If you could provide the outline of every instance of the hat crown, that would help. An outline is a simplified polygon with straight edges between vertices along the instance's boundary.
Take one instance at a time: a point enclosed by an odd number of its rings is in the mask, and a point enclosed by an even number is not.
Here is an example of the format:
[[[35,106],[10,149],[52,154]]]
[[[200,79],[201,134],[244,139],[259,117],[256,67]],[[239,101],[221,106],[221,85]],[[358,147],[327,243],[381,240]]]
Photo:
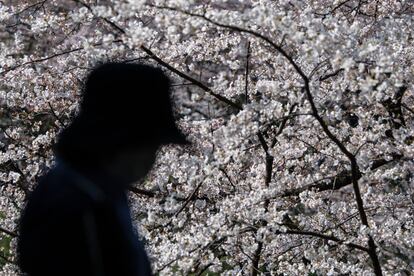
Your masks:
[[[106,120],[115,120],[120,124],[131,122],[148,123],[171,123],[172,115],[172,110],[170,102],[169,87],[169,78],[159,69],[145,65],[137,64],[113,63],[107,63],[96,68],[88,77],[83,93],[83,99],[80,106],[81,114]]]
[[[80,104],[80,112],[74,122],[85,133],[113,133],[112,137],[127,140],[132,143],[186,143],[184,136],[176,127],[170,99],[170,80],[160,69],[146,65],[127,63],[106,63],[95,68],[88,77],[83,90],[82,100]]]

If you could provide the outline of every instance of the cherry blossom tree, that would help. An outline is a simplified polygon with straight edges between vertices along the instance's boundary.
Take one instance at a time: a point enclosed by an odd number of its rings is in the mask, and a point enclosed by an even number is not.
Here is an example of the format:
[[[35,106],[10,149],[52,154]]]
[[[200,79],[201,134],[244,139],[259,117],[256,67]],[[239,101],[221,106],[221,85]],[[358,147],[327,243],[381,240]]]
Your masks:
[[[52,146],[60,130],[69,124],[76,112],[84,78],[95,65],[107,61],[140,62],[162,67],[173,81],[172,97],[175,104],[178,123],[194,144],[186,147],[166,146],[160,149],[156,164],[146,179],[130,188],[129,193],[133,219],[151,257],[154,272],[165,275],[410,275],[414,269],[414,153],[413,149],[414,133],[414,64],[414,3],[408,0],[367,1],[363,0],[283,0],[279,1],[265,0],[59,0],[26,1],[4,0],[0,2],[0,147],[0,266],[4,275],[17,275],[15,244],[19,233],[18,219],[27,197],[41,175],[54,164]]]

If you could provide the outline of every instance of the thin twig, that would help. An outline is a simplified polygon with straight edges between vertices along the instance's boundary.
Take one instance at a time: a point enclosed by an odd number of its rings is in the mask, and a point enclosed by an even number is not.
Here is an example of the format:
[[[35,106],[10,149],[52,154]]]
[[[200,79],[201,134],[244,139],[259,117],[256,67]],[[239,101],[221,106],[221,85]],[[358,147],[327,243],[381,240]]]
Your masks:
[[[131,186],[130,187],[129,185],[128,190],[138,195],[149,197],[155,197],[156,193],[152,191],[141,189]]]
[[[239,110],[243,109],[240,105],[230,100],[225,97],[218,94],[212,91],[211,89],[201,82],[190,76],[171,66],[171,65],[164,61],[156,55],[149,49],[143,45],[140,48],[146,53],[154,60],[167,69],[197,86],[217,99]]]
[[[4,233],[12,237],[18,237],[18,234],[12,231],[6,229],[2,227],[0,227],[0,232]]]
[[[340,244],[344,244],[349,247],[361,250],[365,252],[369,252],[369,248],[364,247],[354,243],[349,243],[331,235],[327,235],[316,232],[310,231],[287,230],[285,232],[277,230],[273,232],[278,235],[290,235],[288,234],[307,236],[317,237],[326,240],[328,240],[336,242]]]
[[[325,177],[310,184],[305,185],[301,187],[287,190],[277,195],[275,198],[297,196],[304,191],[311,190],[318,192],[326,191],[331,190],[338,190],[348,185],[352,184],[351,172],[346,170],[342,170],[338,174],[329,177]],[[370,169],[372,171],[383,166],[395,161],[402,159],[402,155],[396,155],[393,159],[389,160],[381,159],[376,160],[371,166]],[[358,179],[362,177],[362,173],[358,177]],[[324,181],[328,179],[331,181]]]
[[[321,80],[321,82],[326,80],[337,75],[345,69],[340,68],[342,69],[339,69],[333,72],[320,77],[319,80],[320,82]]]
[[[250,49],[250,41],[248,41],[247,46],[246,62],[245,77],[245,102],[247,105],[248,101],[248,93],[249,75],[249,67]]]
[[[404,103],[401,104],[402,106],[403,107],[413,114],[414,114],[414,110],[409,107]]]
[[[59,123],[61,127],[66,127],[66,125],[62,119],[57,115],[51,103],[49,101],[48,103],[49,107],[52,113],[52,114]]]
[[[185,208],[189,203],[195,196],[198,191],[202,185],[205,179],[205,177],[195,188],[192,193],[188,196],[186,200],[182,206],[174,215],[174,217],[177,217]]]
[[[261,145],[265,153],[266,170],[265,181],[265,186],[268,187],[271,181],[272,173],[274,158],[269,152],[269,148],[260,130],[257,134],[258,137]],[[251,275],[254,276],[258,275],[259,271],[259,264],[261,255],[264,245],[263,241],[261,240],[257,242],[257,247],[254,254],[252,262],[251,271]],[[264,203],[264,209],[267,213],[270,201],[270,200],[266,199]],[[266,226],[268,222],[264,221],[259,222],[264,226]],[[255,232],[257,233],[257,229]]]
[[[19,68],[23,66],[31,64],[38,63],[64,55],[72,53],[78,51],[83,50],[83,47],[79,47],[74,49],[68,50],[62,52],[56,53],[46,57],[33,60],[16,65],[5,70],[1,72],[0,71],[0,75],[3,75],[9,72]]]

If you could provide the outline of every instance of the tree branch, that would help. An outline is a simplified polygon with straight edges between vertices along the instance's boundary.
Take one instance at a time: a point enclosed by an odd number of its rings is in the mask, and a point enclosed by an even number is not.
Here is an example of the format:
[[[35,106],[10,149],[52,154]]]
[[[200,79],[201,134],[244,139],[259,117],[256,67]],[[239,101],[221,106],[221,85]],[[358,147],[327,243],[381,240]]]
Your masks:
[[[129,191],[134,193],[138,195],[149,197],[155,197],[156,193],[152,191],[141,189],[131,186],[129,186],[128,189]]]
[[[302,78],[306,78],[306,76],[290,55],[280,46],[274,42],[269,38],[255,31],[250,30],[242,28],[238,26],[230,25],[223,24],[205,16],[204,14],[200,14],[194,13],[176,8],[167,6],[148,4],[148,6],[155,7],[153,8],[168,10],[177,12],[191,16],[200,18],[214,25],[219,27],[228,29],[242,33],[250,34],[266,42],[279,52],[283,56],[287,59],[297,72]]]
[[[345,69],[340,68],[340,69],[337,70],[333,72],[320,77],[319,80],[320,81],[324,81],[328,79],[337,75]]]
[[[266,169],[265,182],[265,186],[268,187],[271,180],[274,157],[268,152],[269,148],[260,130],[257,134],[261,145],[265,153],[266,159]],[[252,261],[251,271],[251,275],[254,276],[258,275],[259,271],[259,266],[260,258],[264,245],[262,240],[261,240],[257,242],[257,247],[254,254]],[[264,203],[264,207],[266,213],[267,212],[269,207],[270,199],[266,199]],[[261,226],[265,226],[267,225],[267,221],[260,221]],[[257,230],[254,232],[257,233]]]
[[[227,25],[216,21],[207,17],[203,14],[198,14],[176,8],[164,6],[149,5],[156,8],[169,10],[179,12],[191,16],[201,18],[214,25],[242,33],[248,33],[266,42],[287,59],[287,60],[293,67],[303,80],[304,84],[303,90],[305,91],[308,101],[310,104],[313,115],[329,139],[336,144],[343,154],[347,156],[350,161],[352,170],[352,182],[356,201],[362,224],[369,227],[367,218],[365,212],[359,186],[357,181],[358,179],[359,169],[356,158],[334,134],[329,130],[328,126],[319,114],[314,101],[313,96],[311,93],[309,83],[309,79],[299,66],[285,50],[267,37],[257,32],[232,25]],[[375,249],[375,245],[371,237],[369,239],[369,254],[374,266],[375,275],[382,275],[382,272]],[[257,275],[257,271],[252,271],[252,275]]]
[[[14,238],[19,236],[18,235],[18,234],[12,231],[6,229],[2,227],[0,227],[0,232],[4,233]]]
[[[182,206],[174,215],[174,217],[177,217],[185,208],[189,203],[195,196],[198,191],[203,183],[205,179],[204,177],[204,179],[200,181],[200,182],[193,191],[187,198],[183,205]]]
[[[146,53],[154,60],[167,69],[197,86],[217,99],[237,109],[237,110],[241,110],[242,108],[241,106],[225,97],[218,94],[212,91],[211,89],[201,82],[190,76],[184,73],[173,67],[154,54],[152,51],[143,45],[140,48]]]
[[[9,259],[5,256],[2,254],[0,254],[0,259],[2,259],[5,263],[16,264],[16,262]]]
[[[332,181],[323,181],[324,179],[308,185],[301,187],[287,190],[278,195],[277,197],[281,197],[298,196],[302,192],[308,190],[314,190],[318,192],[330,190],[338,190],[348,185],[352,184],[352,172],[350,171],[344,170],[340,172],[335,176],[329,177]],[[403,155],[395,154],[391,160],[379,159],[374,161],[371,166],[370,170],[374,170],[380,167],[403,158]],[[363,176],[360,172],[357,179],[359,179]]]
[[[64,55],[78,51],[83,50],[83,47],[79,47],[74,49],[68,50],[62,52],[56,53],[46,57],[33,60],[19,64],[4,70],[5,71],[0,72],[0,76],[5,74],[9,72],[24,66],[31,64],[38,63]]]
[[[52,113],[52,114],[59,123],[61,127],[66,127],[66,125],[62,119],[58,116],[53,107],[51,103],[49,101],[48,103],[49,107]]]
[[[208,87],[203,83],[188,75],[175,68],[163,60],[153,53],[150,49],[141,44],[140,49],[144,51],[150,58],[154,60],[162,66],[181,77],[189,81],[214,97],[219,100],[239,110],[243,109],[241,106],[225,97],[215,93]],[[115,23],[106,18],[98,17],[104,21],[117,31],[123,34],[127,32]],[[85,7],[93,14],[92,8],[87,4],[79,0],[71,0],[77,3],[79,3]]]
[[[248,41],[247,46],[246,62],[245,77],[245,97],[246,105],[248,102],[248,93],[249,75],[249,67],[250,49],[250,41]]]
[[[291,234],[296,235],[300,235],[316,237],[326,240],[332,241],[336,242],[340,244],[344,244],[349,247],[361,250],[365,252],[369,252],[369,249],[360,245],[352,243],[347,243],[344,241],[331,235],[327,235],[316,232],[310,231],[289,230],[286,230],[285,232],[277,230],[274,233],[278,235],[287,235]]]

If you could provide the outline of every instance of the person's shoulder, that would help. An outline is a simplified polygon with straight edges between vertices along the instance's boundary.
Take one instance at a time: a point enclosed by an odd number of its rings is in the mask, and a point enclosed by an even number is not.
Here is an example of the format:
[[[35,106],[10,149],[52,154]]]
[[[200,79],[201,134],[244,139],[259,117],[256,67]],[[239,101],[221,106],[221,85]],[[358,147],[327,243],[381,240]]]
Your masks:
[[[95,191],[94,185],[71,168],[62,164],[57,164],[39,180],[37,185],[29,197],[26,209],[34,209],[38,213],[51,214],[57,212],[61,214],[78,214],[83,212],[87,209],[93,208],[97,204],[102,201],[101,195],[99,191]]]

